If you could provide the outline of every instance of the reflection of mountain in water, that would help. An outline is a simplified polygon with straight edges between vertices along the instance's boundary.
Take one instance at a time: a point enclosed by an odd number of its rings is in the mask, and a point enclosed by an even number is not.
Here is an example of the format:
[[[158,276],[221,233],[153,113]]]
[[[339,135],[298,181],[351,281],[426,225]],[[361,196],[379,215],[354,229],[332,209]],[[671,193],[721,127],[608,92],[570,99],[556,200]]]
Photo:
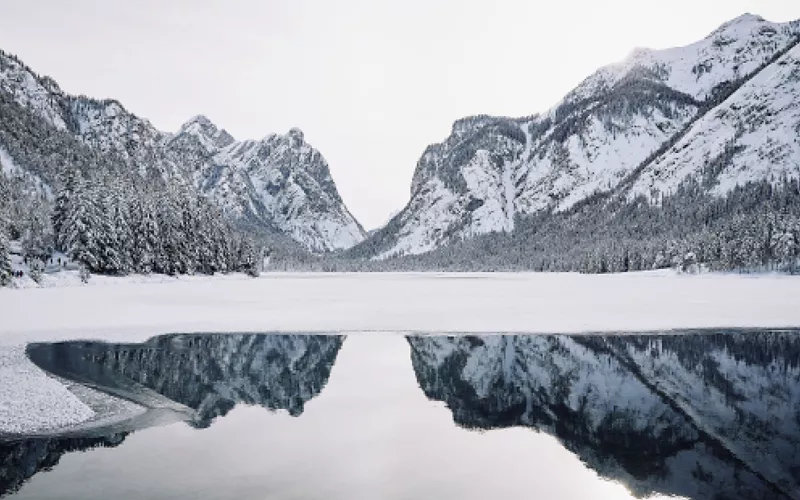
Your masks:
[[[766,332],[762,331],[660,336],[539,336],[409,337],[416,377],[428,398],[447,402],[458,425],[488,429],[525,425],[553,435],[601,475],[625,483],[637,497],[658,493],[700,498],[800,498],[800,332]]]
[[[216,416],[224,415],[237,404],[259,405],[273,410],[284,409],[294,416],[301,414],[305,403],[319,393],[327,381],[343,338],[335,336],[221,334],[169,335],[156,337],[143,344],[115,344],[76,342],[31,345],[28,350],[31,359],[44,369],[70,379],[110,389],[121,390],[127,396],[138,387],[145,388],[196,411],[194,424],[201,427],[209,425]]]
[[[151,413],[191,408],[190,423],[198,427],[207,427],[215,417],[224,415],[237,404],[259,405],[274,410],[283,409],[296,416],[302,413],[305,403],[319,394],[327,381],[344,337],[337,336],[220,334],[216,335],[167,335],[154,338],[142,344],[109,344],[97,342],[70,342],[30,345],[27,352],[34,363],[53,374],[156,409]],[[49,438],[41,437],[0,443],[0,496],[16,491],[29,478],[40,471],[53,468],[64,453],[119,445],[128,433],[119,430],[145,427],[159,418],[148,419],[145,415],[107,430],[90,428],[83,432],[72,432],[76,437]]]
[[[99,447],[115,447],[124,441],[126,433],[116,433],[104,437],[80,438],[39,438],[7,443],[0,442],[0,496],[17,491],[24,483],[28,479],[41,470],[48,470],[56,466],[63,455],[70,452],[86,450]]]

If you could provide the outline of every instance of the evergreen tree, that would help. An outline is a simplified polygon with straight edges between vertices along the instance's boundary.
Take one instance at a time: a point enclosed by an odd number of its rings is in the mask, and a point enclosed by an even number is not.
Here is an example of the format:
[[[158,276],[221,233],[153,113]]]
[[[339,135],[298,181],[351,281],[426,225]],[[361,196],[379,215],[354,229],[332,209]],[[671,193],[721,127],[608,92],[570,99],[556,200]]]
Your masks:
[[[50,210],[50,204],[42,197],[37,196],[30,200],[27,216],[20,225],[22,230],[22,247],[26,257],[33,259],[45,260],[52,254],[54,247],[51,221],[49,216]]]
[[[9,243],[5,233],[4,224],[0,220],[0,286],[9,286],[12,282],[12,267],[10,257]]]
[[[245,236],[241,238],[239,243],[238,260],[238,270],[254,277],[258,277],[262,271],[263,257],[263,252],[261,248],[253,242],[250,238]]]
[[[131,209],[129,213],[131,220],[130,224],[132,236],[132,243],[130,248],[131,264],[134,271],[145,274],[153,272],[156,268],[156,256],[160,254],[160,243],[155,211],[149,197],[143,192],[137,192],[132,199]]]
[[[121,245],[119,232],[122,228],[118,224],[126,225],[124,221],[118,221],[116,215],[119,204],[125,202],[115,197],[119,195],[107,182],[101,182],[93,185],[91,192],[93,196],[93,206],[99,207],[96,214],[97,228],[95,234],[98,251],[98,267],[91,270],[105,274],[118,275],[126,273],[124,254],[128,251]]]
[[[72,200],[75,191],[76,177],[74,171],[68,170],[60,182],[60,187],[57,192],[52,220],[54,239],[56,249],[63,251],[67,251],[67,233],[66,228],[67,220],[72,209]]]
[[[4,173],[0,169],[0,286],[8,286],[12,281],[12,268],[11,264],[9,242],[6,234],[8,221],[8,202],[10,198],[10,189]]]
[[[102,269],[102,251],[98,237],[100,226],[99,208],[96,199],[96,195],[84,179],[80,178],[76,180],[72,201],[63,227],[66,234],[65,239],[65,245],[71,259],[83,266],[89,271],[98,271]]]

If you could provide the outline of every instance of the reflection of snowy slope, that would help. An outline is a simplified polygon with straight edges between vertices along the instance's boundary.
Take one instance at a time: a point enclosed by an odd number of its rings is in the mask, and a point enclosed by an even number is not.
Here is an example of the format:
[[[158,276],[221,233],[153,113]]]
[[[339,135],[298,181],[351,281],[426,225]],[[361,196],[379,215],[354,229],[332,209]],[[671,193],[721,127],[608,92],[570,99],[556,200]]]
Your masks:
[[[65,453],[99,447],[118,446],[129,431],[175,421],[167,414],[173,411],[182,413],[181,418],[186,418],[187,407],[193,410],[190,423],[197,427],[206,427],[218,416],[224,415],[238,404],[257,405],[273,410],[283,409],[296,416],[302,413],[305,403],[319,394],[326,383],[344,338],[336,336],[276,335],[168,335],[154,338],[142,344],[111,344],[87,342],[71,342],[30,345],[28,351],[33,361],[42,367],[78,382],[71,390],[97,413],[93,419],[78,427],[73,421],[64,422],[66,437],[37,437],[0,442],[0,496],[15,491],[37,472],[54,467]],[[130,403],[114,396],[134,400],[152,411],[144,415]],[[101,397],[79,384],[88,384],[108,394]],[[41,373],[41,377],[70,395],[57,381]]]
[[[791,334],[753,333],[700,336],[616,337],[514,336],[409,338],[417,379],[428,397],[447,402],[457,423],[468,427],[491,428],[524,425],[554,435],[598,473],[624,483],[640,497],[654,492],[698,498],[797,498],[800,434],[797,417],[800,408],[800,342]]]
[[[342,341],[341,337],[331,336],[276,335],[226,335],[173,335],[157,337],[143,344],[116,344],[73,342],[54,344],[37,344],[29,348],[33,360],[45,369],[82,381],[90,381],[122,394],[133,394],[137,387],[145,388],[136,394],[136,400],[145,397],[154,403],[141,402],[150,407],[188,407],[195,411],[194,424],[207,427],[216,416],[224,415],[238,404],[259,405],[273,410],[284,409],[294,416],[302,413],[304,404],[318,394],[325,385]]]
[[[634,363],[641,376],[649,380],[697,425],[763,477],[780,486],[783,491],[796,491],[800,486],[800,457],[796,454],[800,446],[800,339],[793,333],[764,333],[752,338],[743,334],[714,337],[714,343],[702,336],[659,339],[638,343],[616,339],[614,349],[622,359],[627,359]]]

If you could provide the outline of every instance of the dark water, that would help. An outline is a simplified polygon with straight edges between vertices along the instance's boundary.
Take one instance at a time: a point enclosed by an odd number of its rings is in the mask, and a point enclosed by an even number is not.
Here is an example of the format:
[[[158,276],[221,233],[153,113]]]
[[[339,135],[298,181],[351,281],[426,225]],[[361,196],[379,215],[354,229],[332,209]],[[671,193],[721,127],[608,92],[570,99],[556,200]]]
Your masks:
[[[585,498],[612,499],[661,497],[773,499],[800,498],[800,331],[723,331],[640,336],[499,336],[461,337],[361,334],[346,336],[262,335],[174,335],[157,337],[144,344],[67,343],[30,345],[27,353],[36,364],[54,374],[144,406],[148,411],[112,425],[58,435],[22,438],[0,443],[0,496],[17,499],[396,499],[441,498],[466,499]]]

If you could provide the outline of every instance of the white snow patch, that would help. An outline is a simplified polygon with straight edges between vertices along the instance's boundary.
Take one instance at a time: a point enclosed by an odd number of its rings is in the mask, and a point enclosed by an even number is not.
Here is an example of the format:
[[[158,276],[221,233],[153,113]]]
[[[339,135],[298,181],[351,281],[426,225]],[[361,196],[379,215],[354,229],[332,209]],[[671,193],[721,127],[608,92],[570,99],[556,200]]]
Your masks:
[[[166,278],[160,276],[120,278],[92,277],[90,284],[106,286],[77,286],[29,289],[0,289],[0,345],[18,345],[28,341],[85,338],[138,341],[159,333],[180,332],[251,331],[335,332],[339,331],[500,332],[563,333],[593,331],[642,331],[678,328],[747,327],[800,327],[800,276],[707,274],[693,276],[646,272],[608,275],[533,273],[266,273],[257,279],[238,276]]]
[[[66,386],[55,379],[48,376],[27,359],[24,346],[0,347],[0,414],[0,433],[14,434],[46,431],[77,424],[92,418],[96,413],[68,390]]]

